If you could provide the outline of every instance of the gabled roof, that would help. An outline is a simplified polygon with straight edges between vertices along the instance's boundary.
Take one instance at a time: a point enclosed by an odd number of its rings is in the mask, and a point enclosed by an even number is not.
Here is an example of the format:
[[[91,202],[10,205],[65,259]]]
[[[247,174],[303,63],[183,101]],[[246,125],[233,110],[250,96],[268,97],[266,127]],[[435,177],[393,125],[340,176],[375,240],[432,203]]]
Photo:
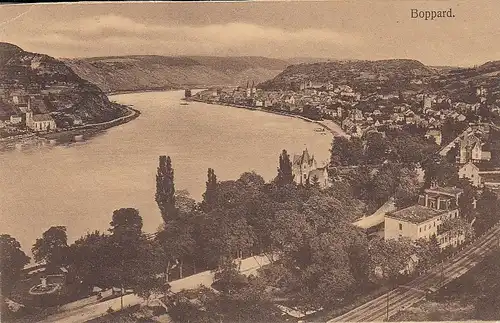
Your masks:
[[[314,160],[314,156],[310,156],[308,151],[307,148],[306,148],[301,155],[294,155],[293,160],[293,164],[300,165],[306,164],[304,163],[311,164]]]

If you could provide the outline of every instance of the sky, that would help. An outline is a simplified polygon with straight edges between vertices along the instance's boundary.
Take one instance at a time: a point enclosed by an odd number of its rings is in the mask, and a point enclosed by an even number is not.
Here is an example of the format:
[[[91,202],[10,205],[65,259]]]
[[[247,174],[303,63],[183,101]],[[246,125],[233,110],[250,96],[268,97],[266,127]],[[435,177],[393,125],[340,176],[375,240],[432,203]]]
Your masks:
[[[426,1],[396,0],[334,0],[330,1],[280,1],[181,3],[78,3],[54,4],[0,5],[0,41],[14,43],[25,50],[64,58],[82,57],[133,55],[200,55],[223,56],[262,56],[278,58],[307,57],[338,59],[370,59],[409,58],[418,60],[428,65],[470,66],[500,59],[500,0],[453,1],[442,0]],[[450,7],[456,18],[443,18],[431,21],[410,18],[411,9],[428,10],[448,10]]]

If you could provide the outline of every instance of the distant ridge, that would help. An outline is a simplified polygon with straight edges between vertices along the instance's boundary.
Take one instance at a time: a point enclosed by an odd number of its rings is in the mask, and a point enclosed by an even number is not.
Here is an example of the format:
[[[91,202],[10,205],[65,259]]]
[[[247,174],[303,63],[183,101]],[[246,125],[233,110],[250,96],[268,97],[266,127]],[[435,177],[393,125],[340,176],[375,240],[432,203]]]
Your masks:
[[[93,57],[89,58],[62,59],[69,66],[81,77],[97,85],[105,92],[128,91],[163,89],[173,89],[187,87],[203,87],[217,85],[243,85],[249,82],[259,83],[275,76],[285,69],[288,63],[284,60],[255,56],[227,57],[205,56],[170,56],[148,55],[134,55],[128,56]]]
[[[383,60],[372,61],[364,60],[339,60],[326,62],[297,64],[289,66],[281,73],[274,78],[261,84],[260,87],[269,89],[286,88],[290,88],[299,83],[308,81],[315,82],[331,82],[341,84],[346,82],[353,85],[375,81],[384,80],[400,82],[409,80],[416,77],[429,76],[435,74],[435,70],[426,66],[417,60],[407,59],[387,59]],[[387,84],[388,88],[392,84]]]

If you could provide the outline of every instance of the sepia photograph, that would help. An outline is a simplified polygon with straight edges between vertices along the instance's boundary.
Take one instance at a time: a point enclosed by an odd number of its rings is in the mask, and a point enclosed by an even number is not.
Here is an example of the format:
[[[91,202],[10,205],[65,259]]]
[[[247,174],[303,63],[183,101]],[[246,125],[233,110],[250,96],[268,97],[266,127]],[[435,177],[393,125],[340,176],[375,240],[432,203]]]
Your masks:
[[[500,2],[493,0],[468,1],[454,0],[332,0],[324,1],[99,2],[0,4],[0,322],[125,323],[243,323],[500,321]]]

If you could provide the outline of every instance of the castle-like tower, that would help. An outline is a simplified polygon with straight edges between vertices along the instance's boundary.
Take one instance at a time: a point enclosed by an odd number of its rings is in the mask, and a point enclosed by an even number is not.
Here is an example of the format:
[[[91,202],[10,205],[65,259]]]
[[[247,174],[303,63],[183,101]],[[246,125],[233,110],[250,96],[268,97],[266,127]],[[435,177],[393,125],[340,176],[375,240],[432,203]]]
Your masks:
[[[310,172],[317,169],[317,163],[313,155],[311,156],[306,148],[300,155],[294,155],[292,163],[292,170],[294,177],[295,182],[298,184],[306,184],[309,177]]]

